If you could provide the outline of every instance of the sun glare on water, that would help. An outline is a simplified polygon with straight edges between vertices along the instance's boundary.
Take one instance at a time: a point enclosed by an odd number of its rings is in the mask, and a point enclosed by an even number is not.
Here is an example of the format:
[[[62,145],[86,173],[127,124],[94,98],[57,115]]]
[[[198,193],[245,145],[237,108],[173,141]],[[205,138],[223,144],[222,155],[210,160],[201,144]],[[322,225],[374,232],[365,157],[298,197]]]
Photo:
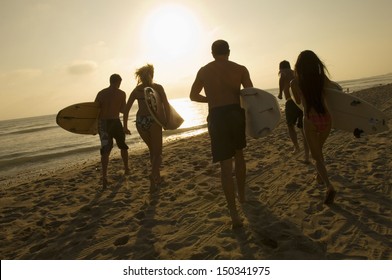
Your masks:
[[[187,98],[182,98],[178,99],[174,99],[170,100],[171,104],[182,117],[184,120],[184,122],[180,128],[199,127],[206,124],[206,118],[208,114],[208,106],[204,103],[200,103],[192,102]]]
[[[180,59],[185,56],[191,54],[195,49],[197,47],[198,39],[200,32],[197,20],[193,13],[185,7],[178,5],[166,5],[157,8],[150,13],[145,22],[142,37],[142,42],[149,57],[156,60],[167,61],[175,59]]]

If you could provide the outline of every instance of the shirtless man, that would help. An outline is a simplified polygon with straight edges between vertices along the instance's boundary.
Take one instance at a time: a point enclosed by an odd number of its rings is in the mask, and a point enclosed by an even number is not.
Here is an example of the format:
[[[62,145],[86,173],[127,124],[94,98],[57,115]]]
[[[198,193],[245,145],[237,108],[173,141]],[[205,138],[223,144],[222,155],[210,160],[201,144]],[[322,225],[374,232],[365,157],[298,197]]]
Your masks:
[[[303,131],[303,112],[298,107],[292,99],[289,92],[290,88],[290,83],[294,78],[294,72],[291,68],[290,63],[285,60],[279,63],[279,76],[280,74],[279,83],[279,93],[278,98],[282,100],[282,94],[283,92],[286,101],[285,105],[285,109],[286,121],[288,129],[289,136],[294,146],[293,153],[299,152],[299,147],[297,135],[295,128],[295,124],[300,129],[303,137],[304,149],[304,159],[305,163],[309,163],[309,149],[304,136]]]
[[[98,128],[101,143],[101,147],[100,154],[101,152],[102,175],[103,189],[106,189],[108,183],[107,180],[107,169],[109,161],[109,156],[113,146],[113,138],[115,139],[118,147],[121,151],[121,155],[124,165],[125,174],[129,174],[128,159],[128,147],[125,142],[125,134],[119,116],[121,111],[123,114],[126,103],[126,96],[125,92],[119,89],[122,79],[117,73],[110,76],[110,86],[100,91],[97,95],[95,101],[99,103],[100,109]]]
[[[253,86],[249,73],[246,67],[233,62],[229,60],[230,49],[228,43],[223,40],[217,40],[212,45],[212,54],[215,60],[202,67],[198,72],[191,89],[190,96],[191,101],[208,103],[209,110],[208,123],[208,129],[211,140],[211,146],[213,162],[220,162],[221,174],[221,183],[224,191],[233,225],[233,228],[242,227],[242,222],[240,218],[236,207],[234,182],[232,176],[232,162],[233,156],[235,161],[235,172],[237,184],[239,202],[245,202],[245,187],[246,165],[242,149],[246,147],[245,124],[245,115],[244,111],[240,106],[240,96],[241,84],[244,88]],[[200,94],[204,87],[205,96]]]

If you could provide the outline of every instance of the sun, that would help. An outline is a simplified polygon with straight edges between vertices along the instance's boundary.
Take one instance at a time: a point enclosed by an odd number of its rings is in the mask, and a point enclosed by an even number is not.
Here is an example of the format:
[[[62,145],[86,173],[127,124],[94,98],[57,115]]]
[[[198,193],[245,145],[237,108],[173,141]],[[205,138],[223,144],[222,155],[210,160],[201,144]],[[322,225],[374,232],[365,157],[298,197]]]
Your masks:
[[[168,5],[162,6],[152,11],[150,15],[146,19],[144,27],[142,31],[142,43],[149,56],[154,59],[167,60],[179,59],[190,54],[195,50],[200,34],[200,29],[195,15],[188,9],[183,6],[171,4],[173,5]]]

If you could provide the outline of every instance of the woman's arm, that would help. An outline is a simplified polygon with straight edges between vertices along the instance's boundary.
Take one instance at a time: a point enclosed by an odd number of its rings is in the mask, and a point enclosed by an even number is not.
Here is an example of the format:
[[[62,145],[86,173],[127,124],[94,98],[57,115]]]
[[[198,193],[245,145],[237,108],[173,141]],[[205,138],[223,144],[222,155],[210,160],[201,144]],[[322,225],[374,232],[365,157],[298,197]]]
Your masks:
[[[295,77],[290,83],[290,88],[293,94],[294,99],[297,104],[301,104],[301,91],[299,87],[298,81]]]
[[[126,134],[130,134],[130,130],[128,128],[128,122],[129,112],[135,100],[135,88],[131,93],[128,100],[124,110],[123,117],[123,126],[124,131]]]

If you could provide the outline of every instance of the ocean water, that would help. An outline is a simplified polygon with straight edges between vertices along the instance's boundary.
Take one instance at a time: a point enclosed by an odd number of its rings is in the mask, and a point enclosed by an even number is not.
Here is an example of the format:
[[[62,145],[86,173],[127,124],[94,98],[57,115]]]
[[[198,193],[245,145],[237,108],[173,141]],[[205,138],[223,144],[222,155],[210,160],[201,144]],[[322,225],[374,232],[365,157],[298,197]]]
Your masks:
[[[0,121],[0,182],[17,174],[22,173],[40,172],[49,168],[54,169],[60,169],[64,166],[79,161],[86,161],[92,158],[99,160],[99,148],[100,144],[98,136],[84,135],[75,134],[68,132],[57,126],[56,121],[56,115],[43,116],[19,119]],[[165,143],[178,139],[192,136],[206,131],[206,119],[208,112],[207,104],[191,102],[188,98],[172,99],[171,103],[185,120],[183,124],[179,129],[172,131],[164,131],[163,135]],[[367,78],[345,81],[338,82],[345,90],[350,92],[379,85],[392,83],[392,72],[391,74]],[[134,150],[147,148],[139,136],[134,124],[137,104],[131,110],[129,118],[130,122],[131,135],[127,137],[126,141],[130,149],[130,156]],[[266,89],[277,97],[278,92],[277,88],[273,89]],[[280,100],[279,101],[283,109],[284,101]],[[119,150],[115,146],[113,151]]]
[[[55,170],[72,163],[76,161],[85,161],[92,158],[99,160],[99,155],[100,143],[98,135],[83,135],[71,133],[59,127],[56,123],[56,115],[48,115],[35,117],[19,119],[0,121],[0,182],[5,179],[20,173],[40,172],[49,168]],[[163,131],[163,135],[164,143],[175,140],[180,138],[189,137],[206,131],[206,118],[208,113],[208,109],[206,104],[192,102],[187,98],[175,99],[170,101],[172,105],[185,120],[180,129]],[[137,133],[134,121],[137,109],[137,104],[131,110],[129,118],[129,128],[132,135],[127,135],[126,142],[130,149],[130,154],[136,150],[148,148]],[[115,144],[113,151],[114,153],[118,150]]]

